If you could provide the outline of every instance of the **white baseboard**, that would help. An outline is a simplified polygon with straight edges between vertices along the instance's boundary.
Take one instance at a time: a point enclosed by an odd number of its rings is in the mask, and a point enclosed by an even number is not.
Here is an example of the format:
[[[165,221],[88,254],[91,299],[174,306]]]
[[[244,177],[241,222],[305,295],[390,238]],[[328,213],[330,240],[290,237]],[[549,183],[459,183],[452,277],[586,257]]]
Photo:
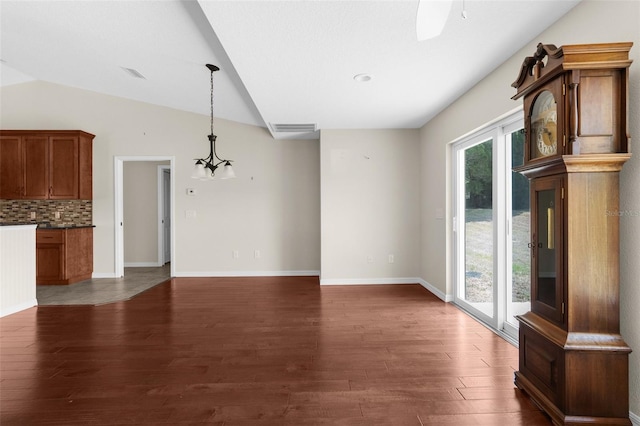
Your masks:
[[[418,278],[359,278],[357,279],[320,279],[320,285],[377,285],[400,284],[418,284]]]
[[[38,305],[37,299],[33,299],[7,307],[0,308],[0,317],[4,317],[33,307]]]
[[[448,294],[443,293],[443,292],[436,287],[429,283],[423,279],[419,278],[418,281],[423,287],[432,293],[437,297],[445,302],[452,302],[453,300],[453,296]]]
[[[124,267],[159,267],[163,266],[163,265],[157,262],[126,262],[125,264],[124,262]]]
[[[633,426],[640,426],[640,416],[630,411],[629,414],[629,416]]]
[[[445,302],[450,302],[454,299],[452,295],[447,295],[431,284],[421,278],[411,277],[406,278],[374,278],[376,279],[369,278],[347,279],[320,279],[320,285],[365,285],[388,284],[419,284],[432,293],[437,297]]]
[[[115,272],[93,272],[92,274],[92,278],[121,278],[118,276],[116,276]]]
[[[286,271],[208,271],[200,272],[198,271],[194,272],[184,271],[175,273],[175,277],[240,277],[281,276],[319,276],[320,271],[316,270],[288,270]]]

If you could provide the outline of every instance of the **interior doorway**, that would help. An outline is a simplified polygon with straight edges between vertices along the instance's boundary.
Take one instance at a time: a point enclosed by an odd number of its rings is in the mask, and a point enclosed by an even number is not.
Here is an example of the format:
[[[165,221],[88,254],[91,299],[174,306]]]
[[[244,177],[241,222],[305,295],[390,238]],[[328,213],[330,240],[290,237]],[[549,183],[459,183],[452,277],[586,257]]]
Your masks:
[[[163,268],[164,264],[169,264],[171,277],[175,275],[174,262],[168,263],[174,258],[173,220],[174,216],[174,185],[173,172],[175,157],[165,156],[115,156],[114,161],[114,178],[115,182],[114,193],[115,216],[114,227],[115,236],[114,259],[115,277],[125,277],[125,266],[158,267]],[[125,192],[126,181],[125,176],[125,165],[130,162],[135,162],[151,164],[161,162],[167,162],[166,164],[158,167],[163,167],[161,175],[159,168],[153,177],[155,186],[152,190],[155,198],[157,196],[157,208],[155,202],[153,208],[158,210],[158,236],[153,236],[158,245],[154,249],[154,259],[149,262],[125,262],[126,217],[125,212],[126,203]],[[152,223],[156,224],[156,219],[152,219]],[[164,221],[163,226],[160,226],[160,221]],[[164,223],[167,225],[165,230]]]

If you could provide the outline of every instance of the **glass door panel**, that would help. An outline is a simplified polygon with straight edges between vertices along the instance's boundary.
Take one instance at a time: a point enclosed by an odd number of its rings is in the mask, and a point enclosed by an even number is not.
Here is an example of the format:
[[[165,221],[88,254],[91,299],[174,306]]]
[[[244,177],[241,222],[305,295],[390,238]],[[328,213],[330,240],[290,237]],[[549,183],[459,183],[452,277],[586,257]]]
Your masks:
[[[533,293],[532,310],[550,320],[559,324],[563,324],[563,314],[562,310],[563,290],[560,284],[562,276],[562,260],[560,256],[560,249],[562,230],[562,200],[561,195],[562,179],[554,176],[536,180],[533,188],[532,209],[534,230],[532,230],[533,278]]]
[[[507,290],[507,309],[506,322],[515,327],[519,327],[515,316],[524,314],[531,309],[530,297],[531,293],[531,250],[529,246],[531,237],[530,222],[530,196],[528,179],[520,173],[512,171],[514,167],[521,166],[524,160],[524,131],[520,129],[507,135],[507,143],[510,139],[511,156],[508,168],[510,176],[510,200],[507,204],[510,208],[510,238],[509,245],[510,251],[507,255],[511,265],[507,267],[507,282],[509,286]]]
[[[458,287],[458,298],[466,302],[484,314],[492,318],[494,314],[494,279],[493,274],[494,266],[493,255],[494,251],[493,244],[494,237],[493,222],[493,172],[492,161],[493,139],[489,139],[464,150],[464,236],[464,285]]]
[[[554,225],[554,213],[555,189],[539,191],[536,193],[537,201],[537,228],[538,232],[536,244],[537,254],[536,268],[537,284],[536,300],[552,307],[556,305],[555,295],[556,273],[554,235],[553,237]]]

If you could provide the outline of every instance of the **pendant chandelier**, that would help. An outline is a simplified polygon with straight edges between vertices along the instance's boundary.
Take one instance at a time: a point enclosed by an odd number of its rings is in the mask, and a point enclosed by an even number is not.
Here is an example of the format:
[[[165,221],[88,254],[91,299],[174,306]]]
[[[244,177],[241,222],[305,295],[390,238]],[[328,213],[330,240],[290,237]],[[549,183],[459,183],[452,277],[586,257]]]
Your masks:
[[[220,70],[217,66],[209,64],[205,66],[210,70],[211,75],[210,80],[211,85],[210,96],[210,109],[211,113],[210,122],[210,130],[211,132],[208,136],[210,148],[210,154],[205,158],[196,159],[194,170],[191,178],[203,180],[209,180],[213,179],[216,171],[222,163],[223,164],[222,169],[219,173],[219,178],[223,179],[236,178],[235,174],[231,165],[231,160],[223,159],[218,156],[216,152],[216,136],[213,131],[213,72]]]

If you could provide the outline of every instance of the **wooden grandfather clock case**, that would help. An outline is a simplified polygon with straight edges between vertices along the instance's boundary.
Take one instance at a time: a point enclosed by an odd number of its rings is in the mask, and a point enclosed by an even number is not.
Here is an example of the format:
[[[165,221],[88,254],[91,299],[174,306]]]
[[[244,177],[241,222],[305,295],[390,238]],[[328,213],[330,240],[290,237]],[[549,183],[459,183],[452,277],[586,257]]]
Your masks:
[[[551,418],[555,425],[592,424],[605,425],[629,425],[628,356],[631,350],[620,335],[619,308],[619,172],[630,157],[628,126],[628,90],[629,52],[633,43],[610,43],[560,46],[538,44],[535,54],[525,59],[518,77],[512,86],[518,90],[513,99],[523,98],[525,121],[525,164],[514,169],[529,178],[531,203],[531,311],[519,316],[519,370],[515,374],[515,385],[529,395]]]

